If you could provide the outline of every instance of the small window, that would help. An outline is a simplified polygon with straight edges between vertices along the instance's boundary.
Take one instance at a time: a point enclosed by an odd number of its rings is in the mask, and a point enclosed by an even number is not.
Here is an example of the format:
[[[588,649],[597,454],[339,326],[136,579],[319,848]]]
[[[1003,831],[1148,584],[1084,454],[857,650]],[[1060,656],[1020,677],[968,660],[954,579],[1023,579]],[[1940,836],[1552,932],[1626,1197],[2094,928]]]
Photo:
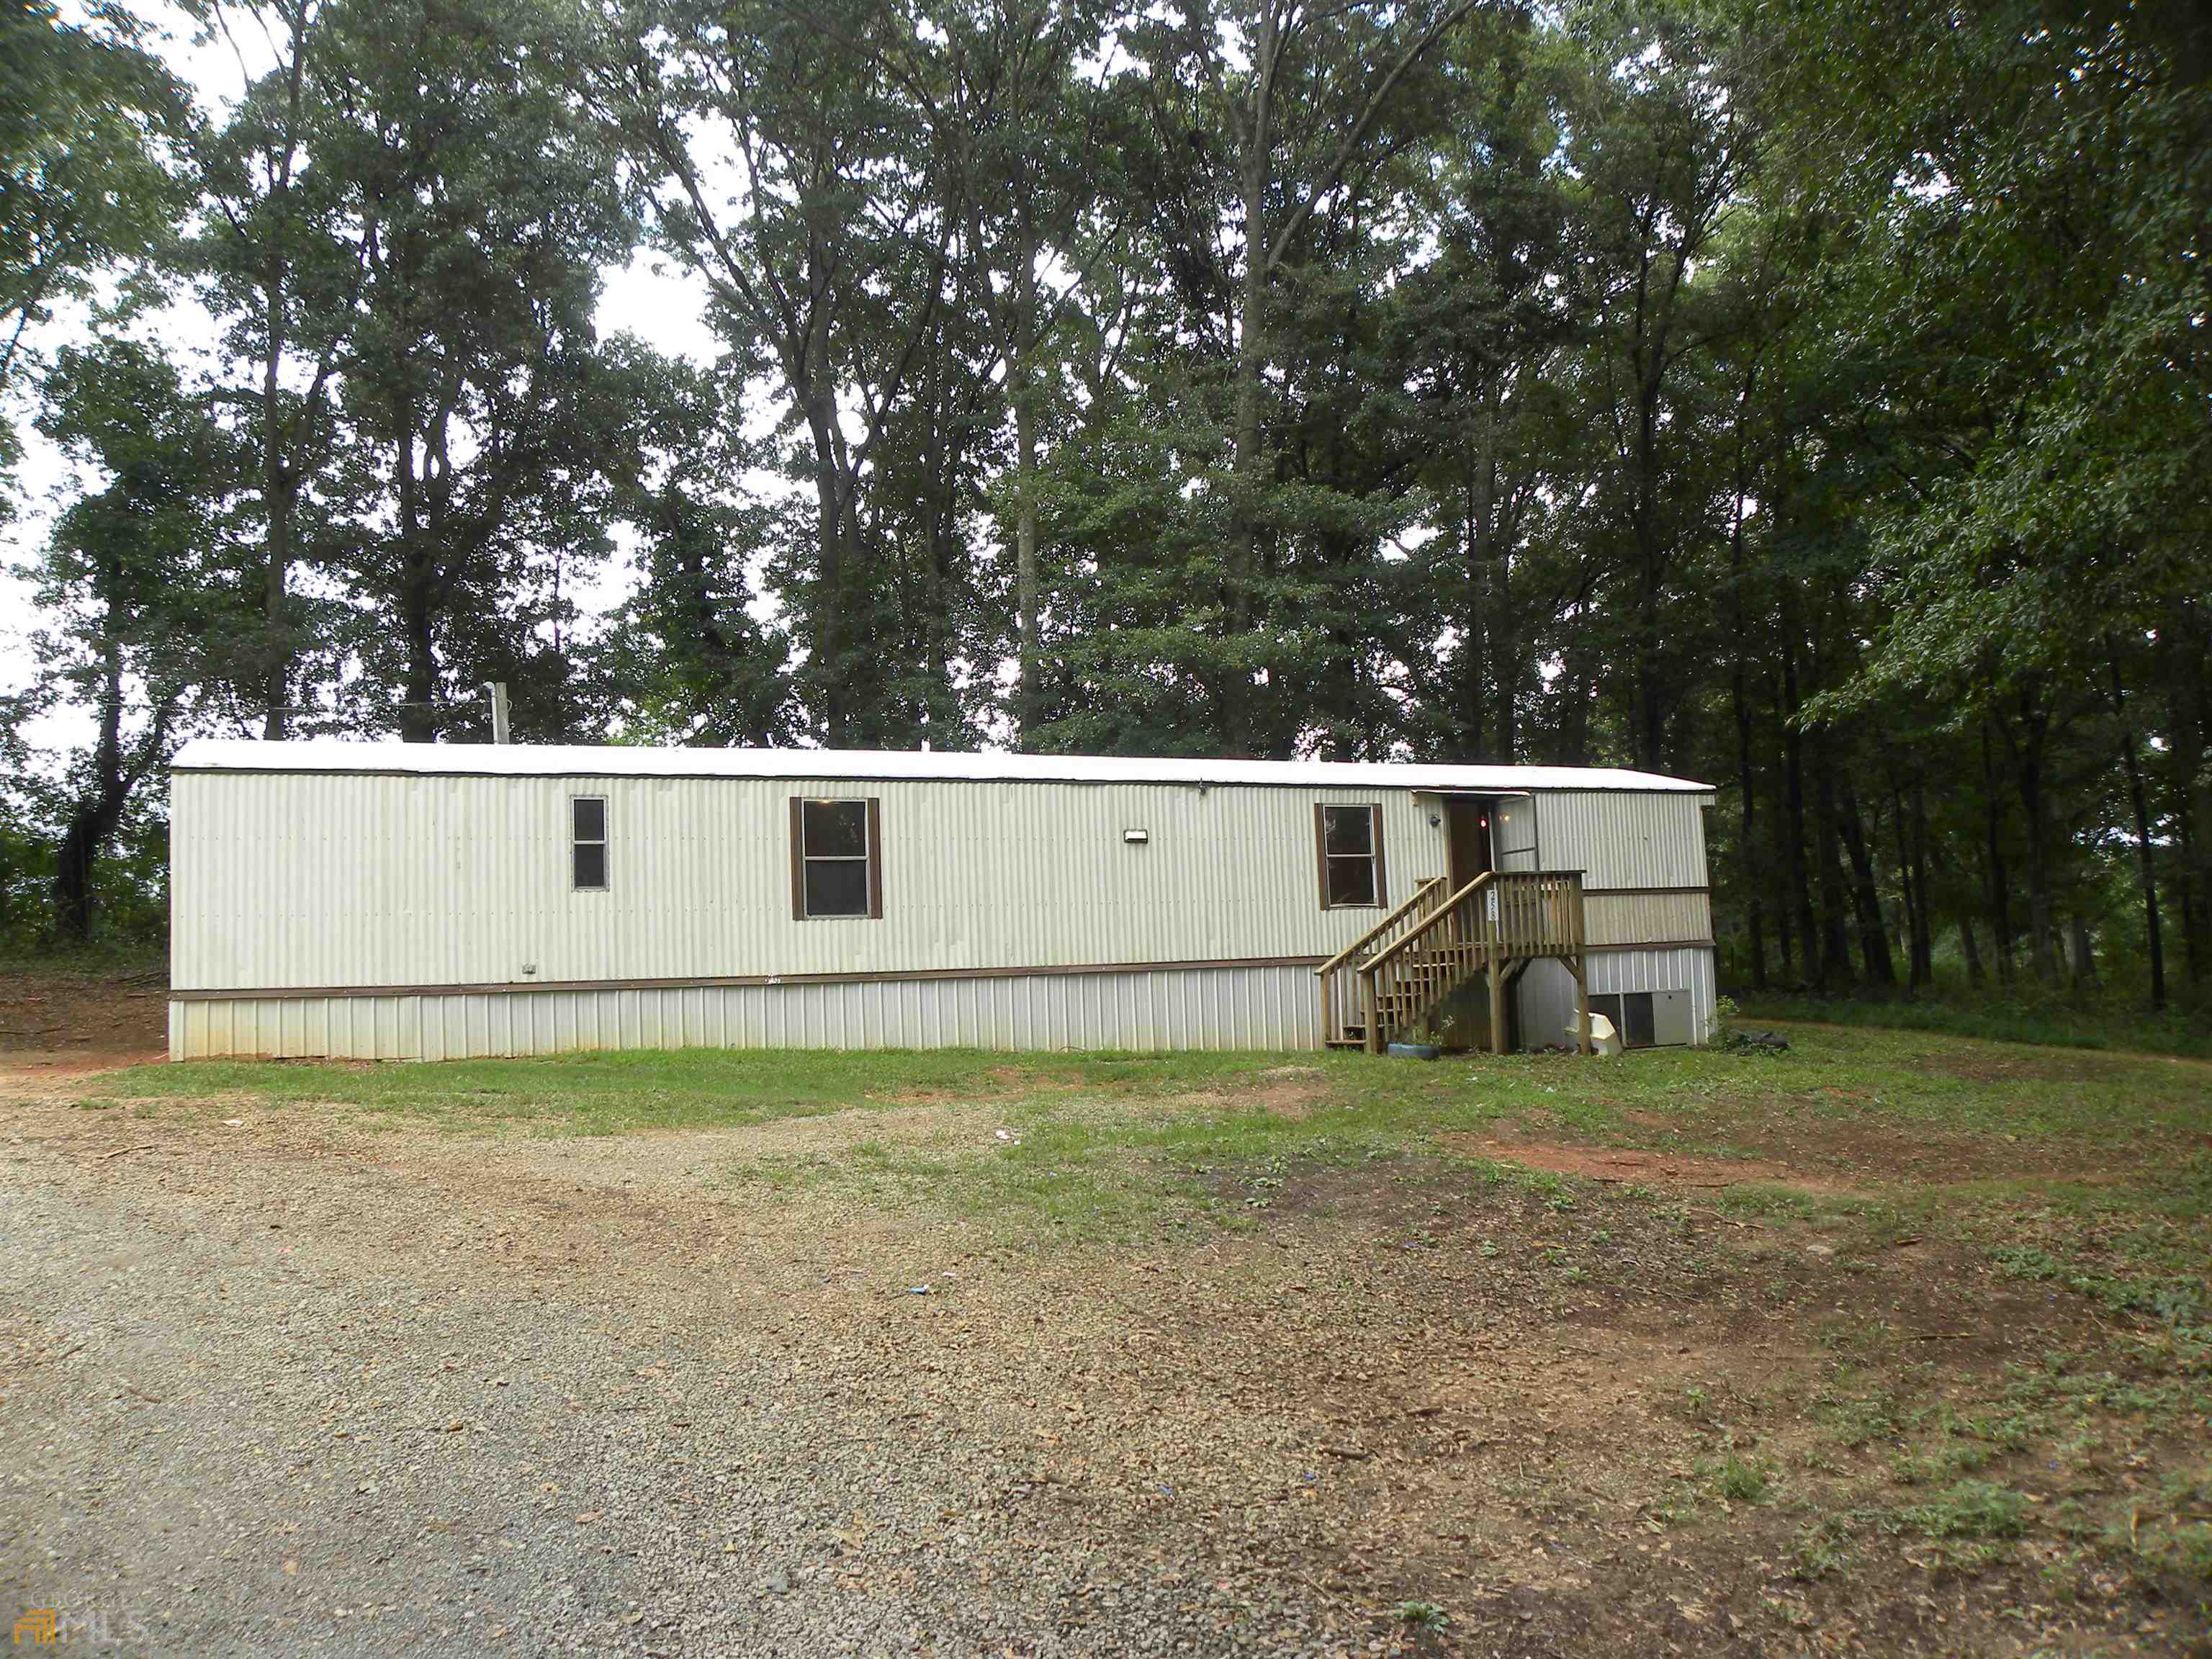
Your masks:
[[[875,799],[793,799],[792,803],[793,918],[881,917],[880,805]]]
[[[1316,806],[1316,830],[1321,880],[1321,902],[1323,908],[1376,907],[1386,903],[1379,806],[1323,805]]]
[[[572,885],[577,890],[603,890],[608,886],[608,856],[605,799],[599,797],[572,797]]]

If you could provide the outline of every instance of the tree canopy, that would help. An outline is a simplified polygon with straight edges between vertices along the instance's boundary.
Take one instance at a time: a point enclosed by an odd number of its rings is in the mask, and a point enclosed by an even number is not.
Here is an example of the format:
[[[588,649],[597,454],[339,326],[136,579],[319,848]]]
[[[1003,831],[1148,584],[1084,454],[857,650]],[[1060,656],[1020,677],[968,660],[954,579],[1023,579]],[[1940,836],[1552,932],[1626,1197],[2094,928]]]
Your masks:
[[[2185,0],[1975,0],[1869,9],[1837,0],[1231,1],[1162,10],[1072,0],[838,0],[814,8],[643,0],[198,0],[194,16],[253,67],[242,99],[195,106],[127,10],[11,12],[0,374],[32,387],[82,483],[34,564],[49,643],[39,700],[129,711],[23,807],[59,844],[167,744],[198,728],[480,738],[482,682],[509,684],[519,738],[1631,763],[1713,781],[1719,938],[1731,979],[1917,986],[1942,956],[1990,981],[2129,974],[2161,999],[2169,939],[2197,985],[2212,963],[2212,23]],[[641,257],[684,274],[720,347],[713,362],[673,362],[602,325],[607,274]],[[56,309],[114,276],[210,316],[214,350],[188,363],[123,310],[96,316],[94,343],[24,357]],[[135,397],[145,428],[128,442],[88,399]]]

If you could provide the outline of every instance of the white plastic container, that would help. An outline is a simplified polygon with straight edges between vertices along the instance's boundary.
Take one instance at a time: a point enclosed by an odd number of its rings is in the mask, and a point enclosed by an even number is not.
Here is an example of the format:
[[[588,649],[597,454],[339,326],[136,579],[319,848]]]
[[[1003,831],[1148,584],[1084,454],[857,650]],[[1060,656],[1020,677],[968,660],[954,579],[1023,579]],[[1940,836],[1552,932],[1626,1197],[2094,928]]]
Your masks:
[[[1590,1017],[1591,1042],[1594,1052],[1598,1055],[1616,1056],[1623,1053],[1623,1044],[1613,1025],[1607,1017],[1594,1012]],[[1567,1042],[1579,1050],[1581,1035],[1578,1020],[1565,1026],[1565,1033]]]

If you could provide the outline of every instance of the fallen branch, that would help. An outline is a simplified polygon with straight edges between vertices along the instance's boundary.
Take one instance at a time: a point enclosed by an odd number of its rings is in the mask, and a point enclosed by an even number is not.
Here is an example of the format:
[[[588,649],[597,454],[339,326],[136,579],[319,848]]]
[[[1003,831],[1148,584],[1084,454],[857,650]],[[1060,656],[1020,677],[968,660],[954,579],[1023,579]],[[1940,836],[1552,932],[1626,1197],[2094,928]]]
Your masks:
[[[104,1153],[95,1161],[103,1162],[134,1152],[159,1149],[160,1143],[147,1143],[118,1149]]]

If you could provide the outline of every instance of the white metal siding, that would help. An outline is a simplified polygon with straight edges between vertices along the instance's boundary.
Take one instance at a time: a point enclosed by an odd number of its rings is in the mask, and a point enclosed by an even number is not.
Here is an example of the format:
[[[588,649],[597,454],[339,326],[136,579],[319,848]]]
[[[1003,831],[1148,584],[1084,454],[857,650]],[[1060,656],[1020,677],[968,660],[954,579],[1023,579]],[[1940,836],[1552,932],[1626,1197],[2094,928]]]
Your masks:
[[[1595,994],[1640,991],[1687,990],[1691,994],[1692,1024],[1699,1042],[1705,1042],[1713,1025],[1717,995],[1715,955],[1709,946],[1650,950],[1593,950],[1586,959],[1591,992]],[[1514,987],[1522,1042],[1532,1047],[1563,1042],[1578,1012],[1575,981],[1562,963],[1548,959],[1532,962]]]
[[[1710,899],[1705,893],[1625,894],[1597,892],[1585,896],[1586,937],[1593,945],[1701,942],[1712,939]]]
[[[226,1054],[427,1060],[551,1054],[590,1049],[693,1047],[892,1048],[972,1047],[1003,1049],[1297,1049],[1320,1046],[1314,975],[1304,966],[808,984],[465,994],[188,1000],[170,1003],[170,1054],[179,1060]]]
[[[172,779],[172,985],[275,994],[172,1002],[172,1052],[432,1057],[640,1046],[1313,1047],[1319,1038],[1311,969],[1275,960],[1331,956],[1380,918],[1376,909],[1321,909],[1313,825],[1316,802],[1379,805],[1390,902],[1446,868],[1438,798],[1406,789],[1156,783],[182,771]],[[1577,792],[1537,798],[1544,866],[1583,869],[1589,887],[1696,887],[1706,881],[1700,795]],[[795,794],[881,799],[884,918],[802,921],[791,917],[788,803]],[[1704,894],[1603,895],[1589,901],[1594,945],[1706,937],[1710,911]],[[1619,990],[1630,960],[1667,963],[1665,988],[1695,991],[1701,1030],[1713,1006],[1711,951],[1597,951],[1591,957],[1594,988]],[[587,793],[607,799],[609,888],[577,893],[569,884],[569,799]],[[1534,963],[1516,988],[1532,1040],[1548,1040],[1572,1011],[1572,982],[1557,963]],[[844,983],[653,987],[622,981],[853,975]],[[1144,971],[1007,975],[1006,969],[1211,963]],[[882,973],[951,976],[863,982]],[[351,997],[284,994],[349,988]]]
[[[1712,797],[1699,794],[1559,792],[1536,797],[1537,833],[1543,869],[1582,871],[1588,888],[1705,887],[1708,880],[1702,808]]]
[[[183,990],[406,987],[1218,961],[1333,954],[1372,925],[1377,911],[1318,907],[1314,802],[1380,804],[1391,902],[1443,868],[1443,836],[1406,792],[1163,786],[234,774],[178,774],[173,784],[172,983]],[[791,917],[787,800],[807,793],[881,798],[884,917],[799,921]],[[609,889],[570,890],[568,799],[579,793],[607,798]],[[1142,828],[1149,843],[1125,844],[1124,830]]]

